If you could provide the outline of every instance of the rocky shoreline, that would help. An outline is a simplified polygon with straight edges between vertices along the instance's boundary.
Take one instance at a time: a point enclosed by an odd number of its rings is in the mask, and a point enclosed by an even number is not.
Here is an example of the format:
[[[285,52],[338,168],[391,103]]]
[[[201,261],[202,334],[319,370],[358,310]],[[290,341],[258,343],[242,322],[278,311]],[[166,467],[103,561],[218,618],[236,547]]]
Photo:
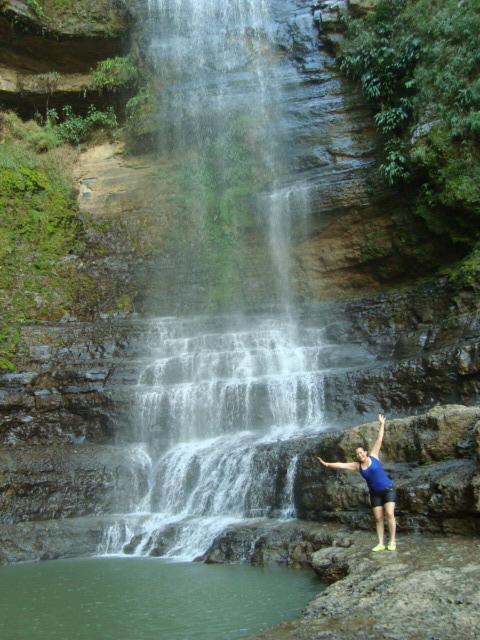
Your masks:
[[[480,407],[438,406],[424,415],[389,421],[383,449],[385,465],[394,478],[398,491],[397,514],[399,538],[397,552],[372,553],[371,548],[375,543],[374,527],[364,484],[358,475],[325,470],[315,462],[314,455],[321,453],[328,459],[350,459],[356,442],[366,446],[373,441],[376,425],[372,423],[341,432],[332,432],[316,437],[300,456],[295,490],[297,511],[305,520],[281,524],[261,522],[230,529],[217,539],[201,560],[211,563],[244,562],[259,566],[282,564],[294,568],[309,567],[330,585],[311,602],[301,617],[255,636],[255,640],[381,639],[404,640],[448,640],[477,638],[480,622],[480,517],[479,471],[480,453]]]
[[[396,553],[371,554],[375,538],[366,489],[358,474],[339,473],[322,467],[314,460],[319,452],[328,459],[350,459],[355,445],[372,443],[378,424],[369,423],[342,430],[333,430],[277,445],[296,449],[298,463],[294,489],[296,511],[303,520],[280,521],[267,518],[227,529],[199,560],[209,563],[247,563],[258,566],[274,564],[313,569],[329,586],[307,607],[302,617],[255,636],[256,640],[312,640],[322,638],[377,638],[423,640],[474,639],[480,622],[480,541],[480,406],[445,405],[435,407],[425,414],[389,420],[383,448],[383,460],[398,488],[399,545]],[[0,496],[2,506],[0,563],[86,556],[97,554],[114,510],[126,499],[128,486],[143,476],[140,462],[135,470],[126,449],[106,444],[56,444],[55,449],[43,444],[4,446],[1,452],[2,470]]]
[[[370,553],[374,534],[344,530],[323,524],[315,533],[317,540],[323,541],[326,545],[311,554],[309,564],[322,580],[332,583],[311,602],[299,619],[281,624],[268,631],[255,635],[255,640],[379,639],[400,640],[472,640],[477,637],[480,624],[480,546],[478,538],[458,537],[437,537],[419,534],[400,535],[397,552]]]

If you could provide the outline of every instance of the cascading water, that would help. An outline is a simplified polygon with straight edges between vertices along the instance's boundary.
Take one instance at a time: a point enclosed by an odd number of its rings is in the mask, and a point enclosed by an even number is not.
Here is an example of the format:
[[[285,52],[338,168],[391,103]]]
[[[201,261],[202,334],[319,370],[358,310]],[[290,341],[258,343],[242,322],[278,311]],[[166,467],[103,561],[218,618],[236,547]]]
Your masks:
[[[120,550],[130,538],[135,541],[128,551],[140,554],[150,553],[191,558],[200,554],[226,525],[246,518],[271,517],[293,517],[293,483],[296,461],[295,452],[280,445],[289,439],[321,428],[323,404],[321,363],[328,350],[323,344],[319,330],[305,331],[299,344],[296,324],[287,318],[272,319],[255,316],[254,328],[245,329],[245,318],[229,316],[220,319],[230,327],[221,331],[218,316],[186,319],[167,318],[152,321],[149,341],[153,359],[140,374],[137,390],[137,439],[145,444],[143,450],[136,449],[136,456],[149,454],[148,489],[140,498],[136,513],[120,520],[108,533],[103,550],[110,553]]]
[[[230,523],[248,518],[293,516],[293,487],[297,457],[294,450],[281,444],[296,436],[323,428],[323,371],[331,354],[320,329],[302,327],[295,319],[290,250],[291,236],[309,222],[309,187],[297,165],[300,139],[292,137],[287,116],[289,89],[304,82],[284,47],[279,46],[279,32],[284,40],[295,27],[277,19],[302,7],[298,19],[312,23],[308,3],[267,0],[149,0],[148,25],[151,59],[158,80],[159,162],[170,167],[175,185],[174,208],[176,219],[170,238],[177,266],[169,284],[175,301],[170,308],[185,313],[151,320],[147,340],[149,359],[139,376],[132,416],[134,446],[148,462],[148,489],[138,496],[136,512],[123,517],[107,532],[102,549],[105,553],[122,552],[192,558],[205,551],[216,535]],[[272,309],[271,314],[250,311],[261,306]]]

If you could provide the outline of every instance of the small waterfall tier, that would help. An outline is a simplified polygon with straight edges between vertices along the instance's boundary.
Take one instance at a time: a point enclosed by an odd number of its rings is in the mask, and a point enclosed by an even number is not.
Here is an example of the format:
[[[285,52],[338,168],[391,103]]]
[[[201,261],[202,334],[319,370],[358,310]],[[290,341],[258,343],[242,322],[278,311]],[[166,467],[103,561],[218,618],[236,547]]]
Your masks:
[[[102,552],[165,555],[191,559],[202,553],[227,524],[250,518],[270,517],[287,518],[294,516],[293,485],[298,451],[291,441],[323,429],[323,381],[325,373],[345,358],[341,345],[328,344],[321,328],[302,328],[291,319],[224,317],[185,318],[162,318],[151,322],[146,341],[151,360],[139,370],[132,421],[136,416],[132,454],[147,480],[136,487],[136,504],[132,513],[121,516],[105,536]]]

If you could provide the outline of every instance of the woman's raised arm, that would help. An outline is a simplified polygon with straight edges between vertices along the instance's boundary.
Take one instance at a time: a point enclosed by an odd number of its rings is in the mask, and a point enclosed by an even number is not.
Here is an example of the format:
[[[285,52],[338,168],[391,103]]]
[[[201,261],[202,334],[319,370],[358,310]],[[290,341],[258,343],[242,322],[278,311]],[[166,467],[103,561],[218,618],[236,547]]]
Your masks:
[[[375,444],[370,451],[371,455],[378,459],[383,439],[384,434],[385,422],[385,416],[381,414],[377,417],[380,423],[380,427]]]

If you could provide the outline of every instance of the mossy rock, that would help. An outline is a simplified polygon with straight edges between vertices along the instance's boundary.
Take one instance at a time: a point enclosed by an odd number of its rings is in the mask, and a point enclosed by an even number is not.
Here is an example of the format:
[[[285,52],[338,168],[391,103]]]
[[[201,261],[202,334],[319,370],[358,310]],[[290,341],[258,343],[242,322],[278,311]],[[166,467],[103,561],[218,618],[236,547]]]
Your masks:
[[[1,0],[0,5],[0,16],[2,15],[15,24],[20,25],[25,29],[48,35],[74,37],[95,37],[110,38],[124,35],[128,28],[128,21],[126,8],[120,3],[113,3],[109,0],[77,0],[73,3],[69,0]]]

